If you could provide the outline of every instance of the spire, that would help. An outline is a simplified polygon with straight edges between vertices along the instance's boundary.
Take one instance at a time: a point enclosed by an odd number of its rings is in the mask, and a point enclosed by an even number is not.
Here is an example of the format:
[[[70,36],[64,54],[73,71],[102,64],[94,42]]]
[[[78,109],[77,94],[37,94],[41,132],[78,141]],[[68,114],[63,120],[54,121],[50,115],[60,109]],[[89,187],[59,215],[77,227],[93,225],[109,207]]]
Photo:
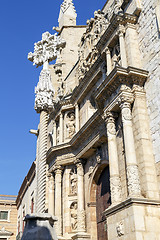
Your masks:
[[[59,27],[62,28],[64,26],[75,26],[76,24],[76,18],[77,16],[75,8],[73,3],[72,0],[64,0],[62,4],[61,4],[59,17],[58,21],[59,23]]]

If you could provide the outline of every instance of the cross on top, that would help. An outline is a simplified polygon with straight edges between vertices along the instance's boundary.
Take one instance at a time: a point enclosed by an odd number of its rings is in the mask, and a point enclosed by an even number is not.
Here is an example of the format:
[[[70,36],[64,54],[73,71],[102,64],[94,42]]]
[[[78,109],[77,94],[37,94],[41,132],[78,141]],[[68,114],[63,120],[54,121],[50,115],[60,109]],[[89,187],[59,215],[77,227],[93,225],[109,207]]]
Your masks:
[[[52,35],[48,32],[46,32],[42,34],[42,40],[34,44],[34,52],[32,53],[33,52],[28,53],[28,61],[29,59],[32,63],[33,61],[33,65],[37,65],[37,67],[44,65],[44,67],[48,68],[48,63],[51,61],[56,59],[58,54],[58,50],[65,45],[65,41],[58,36],[57,35],[57,34]]]

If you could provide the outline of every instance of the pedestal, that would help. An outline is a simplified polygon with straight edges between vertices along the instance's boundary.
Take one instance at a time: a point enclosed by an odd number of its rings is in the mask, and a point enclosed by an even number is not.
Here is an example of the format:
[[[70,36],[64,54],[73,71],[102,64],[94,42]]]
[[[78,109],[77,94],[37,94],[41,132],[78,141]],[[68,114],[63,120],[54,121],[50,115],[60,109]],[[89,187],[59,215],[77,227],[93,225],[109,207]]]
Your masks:
[[[90,239],[90,235],[86,233],[78,233],[73,236],[72,237],[73,240],[87,240],[88,239],[89,240]]]
[[[54,217],[52,218],[50,214],[44,213],[42,214],[36,214],[26,215],[25,219],[26,225],[24,230],[23,235],[21,240],[58,240],[58,239],[55,232],[54,226],[54,222],[57,221],[56,217]]]

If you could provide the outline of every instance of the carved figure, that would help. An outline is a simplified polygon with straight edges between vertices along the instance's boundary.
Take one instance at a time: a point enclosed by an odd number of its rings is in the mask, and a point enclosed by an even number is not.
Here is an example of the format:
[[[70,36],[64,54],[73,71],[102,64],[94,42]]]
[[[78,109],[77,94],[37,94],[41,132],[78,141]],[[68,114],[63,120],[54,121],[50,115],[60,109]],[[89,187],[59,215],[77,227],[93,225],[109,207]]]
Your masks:
[[[124,223],[122,221],[118,223],[116,228],[118,237],[120,237],[124,235]]]
[[[69,116],[69,120],[67,124],[66,125],[67,130],[68,128],[68,137],[70,140],[73,136],[75,132],[75,117],[74,113],[71,113]]]
[[[77,176],[76,169],[75,168],[71,170],[70,175],[70,193],[74,195],[77,194]]]
[[[77,202],[73,202],[70,207],[71,222],[71,225],[72,231],[77,230]]]

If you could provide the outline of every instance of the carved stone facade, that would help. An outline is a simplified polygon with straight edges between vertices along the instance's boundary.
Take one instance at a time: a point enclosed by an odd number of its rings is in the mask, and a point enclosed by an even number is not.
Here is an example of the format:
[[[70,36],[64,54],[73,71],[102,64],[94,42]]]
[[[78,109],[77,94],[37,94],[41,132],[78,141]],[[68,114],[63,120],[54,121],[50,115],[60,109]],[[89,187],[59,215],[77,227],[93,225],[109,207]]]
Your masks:
[[[160,233],[159,225],[160,221],[160,150],[158,144],[160,140],[159,127],[160,121],[157,106],[160,102],[158,89],[160,68],[158,55],[160,51],[159,28],[159,15],[159,1],[147,10],[146,2],[150,5],[149,0],[132,0],[128,1],[118,0],[107,0],[102,10],[94,11],[94,17],[87,21],[87,26],[76,26],[76,12],[72,0],[64,0],[60,9],[59,26],[54,28],[59,35],[51,35],[47,32],[42,36],[42,40],[35,45],[34,53],[29,53],[29,59],[39,66],[43,64],[43,67],[36,90],[35,110],[40,113],[40,124],[37,133],[36,178],[36,204],[35,209],[55,215],[59,220],[55,225],[58,239],[73,240],[89,239],[94,240],[126,240],[159,239]],[[150,20],[153,28],[149,33],[147,27]],[[55,64],[48,64],[51,60],[56,58]],[[154,84],[157,83],[157,90]],[[152,50],[150,44],[152,40]]]

